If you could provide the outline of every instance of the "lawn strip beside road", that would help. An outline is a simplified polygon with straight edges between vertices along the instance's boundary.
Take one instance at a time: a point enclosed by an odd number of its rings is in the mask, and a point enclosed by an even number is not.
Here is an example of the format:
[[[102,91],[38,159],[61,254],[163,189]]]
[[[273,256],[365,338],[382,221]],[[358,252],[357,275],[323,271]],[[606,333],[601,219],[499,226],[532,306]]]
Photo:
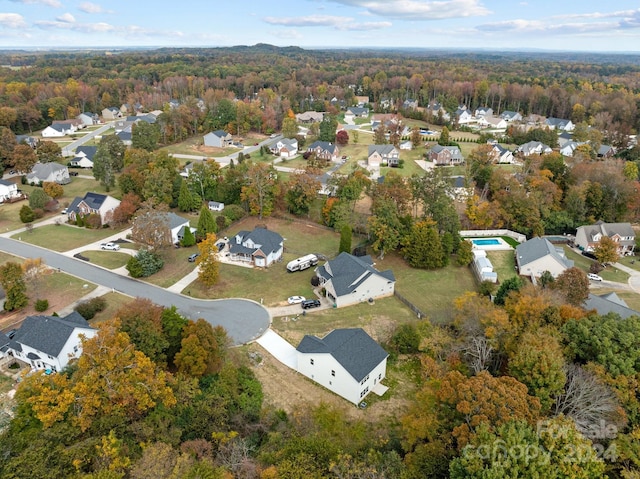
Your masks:
[[[610,266],[597,273],[606,281],[610,281],[627,284],[629,279],[629,274],[612,266]],[[575,266],[583,270],[586,273],[590,273],[589,268],[595,261],[577,253],[567,246],[564,246],[564,250],[567,258],[574,261]]]
[[[60,223],[59,225],[47,225],[35,227],[29,232],[28,231],[17,233],[11,238],[24,242],[59,252],[66,251],[82,247],[84,245],[93,243],[118,233],[117,229],[108,228],[94,229],[83,228]]]

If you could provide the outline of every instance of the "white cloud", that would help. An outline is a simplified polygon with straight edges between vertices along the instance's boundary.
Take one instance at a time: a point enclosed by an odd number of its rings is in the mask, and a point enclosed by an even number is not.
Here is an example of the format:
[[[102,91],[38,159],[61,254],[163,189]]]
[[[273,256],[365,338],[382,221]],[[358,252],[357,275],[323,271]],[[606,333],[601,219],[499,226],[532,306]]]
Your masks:
[[[14,13],[0,13],[0,25],[7,28],[16,29],[22,28],[26,27],[26,23],[24,19],[21,15]]]
[[[73,23],[76,21],[74,16],[70,13],[66,13],[57,17],[56,18],[57,21],[67,23]]]
[[[78,6],[79,10],[84,11],[82,12],[90,14],[109,13],[113,13],[113,11],[104,9],[102,6],[91,2],[83,2]]]
[[[337,30],[346,31],[358,31],[375,30],[389,27],[393,24],[390,22],[365,22],[361,23],[355,22],[353,18],[347,17],[324,15],[310,15],[299,17],[268,17],[264,18],[264,22],[274,25],[279,25],[295,27],[332,27]]]
[[[488,15],[491,11],[483,6],[479,0],[441,0],[437,1],[429,0],[329,0],[331,1],[348,6],[361,8],[370,14],[392,18],[397,18],[416,20],[434,20]]]
[[[30,4],[37,4],[44,5],[56,8],[60,8],[62,5],[60,1],[58,0],[10,0],[15,3]]]

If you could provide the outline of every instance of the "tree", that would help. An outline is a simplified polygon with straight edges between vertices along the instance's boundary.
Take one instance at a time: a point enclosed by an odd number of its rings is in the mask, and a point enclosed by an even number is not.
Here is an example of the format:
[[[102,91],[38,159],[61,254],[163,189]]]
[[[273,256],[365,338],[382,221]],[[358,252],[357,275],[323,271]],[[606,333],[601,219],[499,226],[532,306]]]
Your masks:
[[[543,332],[525,332],[520,339],[518,348],[509,360],[509,371],[511,375],[527,386],[529,393],[539,399],[543,412],[548,412],[552,407],[554,400],[563,390],[566,379],[564,359],[562,348],[557,338]]]
[[[188,320],[183,316],[179,314],[175,306],[171,306],[170,308],[164,308],[161,315],[161,320],[163,333],[168,343],[165,351],[167,359],[170,364],[173,364],[175,355],[180,349],[184,329],[188,323]]]
[[[21,208],[19,213],[20,219],[23,223],[29,223],[33,222],[36,218],[36,215],[32,208],[28,205],[23,205]]]
[[[584,302],[588,298],[589,292],[589,281],[587,275],[580,269],[576,267],[572,267],[565,270],[557,277],[554,283],[554,288],[562,292],[568,302],[575,306],[582,306]]]
[[[115,315],[120,321],[120,330],[126,333],[131,341],[139,351],[143,353],[158,365],[162,366],[166,361],[165,351],[170,344],[165,337],[162,325],[162,307],[154,304],[149,300],[145,298],[137,298],[118,310]]]
[[[63,159],[62,155],[62,151],[59,145],[52,141],[38,141],[36,148],[36,152],[38,159],[40,163],[58,162]]]
[[[435,222],[430,220],[424,220],[415,223],[411,228],[409,234],[403,238],[402,243],[403,247],[402,252],[409,265],[415,268],[433,269],[442,268],[445,264],[445,253],[443,249],[439,234],[435,227]]]
[[[211,287],[219,280],[219,267],[217,257],[218,249],[216,245],[216,235],[213,233],[207,233],[206,237],[197,245],[201,255],[196,258],[196,263],[199,267],[198,278],[206,287]]]
[[[275,170],[271,164],[263,163],[251,163],[248,168],[246,174],[246,183],[241,189],[241,199],[248,202],[250,214],[256,215],[260,218],[270,215],[272,210],[277,187],[276,179],[277,175]]]
[[[345,130],[341,130],[336,133],[336,143],[341,146],[345,146],[348,144],[349,140],[349,135],[347,131]]]
[[[347,253],[351,253],[352,239],[352,228],[350,225],[344,224],[341,229],[340,236],[339,253],[345,252]]]
[[[128,260],[126,267],[132,277],[136,278],[143,277],[148,277],[161,270],[164,265],[164,260],[157,254],[146,249],[140,249],[136,254]]]
[[[282,122],[282,133],[283,137],[291,139],[295,138],[298,133],[298,128],[297,123],[295,117],[291,118],[292,117],[285,117]]]
[[[145,121],[137,121],[132,127],[131,136],[132,148],[139,148],[151,152],[156,150],[161,136],[159,125],[149,123]]]
[[[4,172],[4,171],[11,163],[13,155],[13,152],[17,144],[16,137],[12,130],[8,128],[0,126],[0,173]]]
[[[129,222],[137,210],[140,205],[140,198],[134,192],[127,192],[123,197],[118,207],[114,210],[112,218],[112,223],[116,225],[122,225]]]
[[[217,225],[214,219],[213,215],[211,211],[205,203],[201,208],[198,221],[196,233],[196,239],[200,241],[206,238],[210,234],[215,234],[217,231]]]
[[[498,290],[494,299],[494,303],[497,305],[504,305],[506,300],[510,293],[514,291],[516,292],[520,290],[524,285],[524,281],[520,277],[516,276],[508,279],[502,282]]]
[[[438,140],[438,144],[444,146],[448,146],[450,143],[450,134],[449,129],[445,126],[443,126],[443,127]]]
[[[383,124],[381,123],[374,131],[374,136],[373,140],[374,144],[378,145],[387,144],[388,142],[386,136],[386,132]]]
[[[224,329],[220,326],[212,327],[208,322],[203,319],[198,319],[196,322],[190,321],[185,328],[180,350],[175,357],[175,363],[179,371],[188,375],[195,377],[200,377],[206,374],[214,374],[220,372],[229,344],[229,339]]]
[[[292,174],[287,185],[285,196],[285,200],[289,209],[293,214],[300,215],[307,214],[314,200],[317,198],[321,185],[318,179],[319,171],[312,168],[308,168],[303,172],[297,172]]]
[[[190,227],[188,227],[184,229],[183,237],[180,241],[181,246],[185,247],[189,247],[195,245],[196,243],[196,239]]]
[[[322,121],[320,123],[318,140],[333,143],[336,139],[336,132],[338,124],[336,116],[325,114]]]
[[[26,293],[27,290],[22,267],[17,263],[9,261],[0,266],[0,284],[5,292],[6,297],[3,308],[7,311],[11,311],[22,308],[28,304],[28,297]]]
[[[619,258],[618,247],[617,243],[614,240],[607,236],[603,236],[599,242],[596,245],[593,252],[599,262],[604,264],[617,262]]]
[[[94,157],[93,173],[95,178],[100,181],[108,192],[115,184],[115,174],[121,171],[124,165],[124,155],[126,147],[120,139],[115,135],[107,135],[101,139]]]
[[[29,145],[21,144],[16,146],[13,150],[10,163],[14,170],[20,173],[29,173],[37,162],[38,158],[34,150]]]
[[[368,231],[370,236],[373,241],[371,245],[374,251],[379,253],[381,259],[383,259],[386,252],[395,250],[398,246],[402,238],[403,228],[398,215],[395,205],[389,200],[385,200],[378,205],[374,215],[369,218],[367,222]]]
[[[197,210],[200,206],[203,200],[197,195],[193,195],[188,186],[186,181],[182,180],[178,199],[178,207],[181,212],[189,212]]]
[[[64,190],[63,186],[57,183],[53,182],[43,182],[43,190],[46,195],[51,198],[56,199],[62,197],[64,194]]]
[[[40,209],[42,210],[51,198],[41,189],[34,189],[29,196],[29,205],[33,210]]]
[[[134,240],[148,246],[154,250],[162,249],[172,245],[173,242],[171,232],[168,213],[165,211],[166,207],[157,207],[151,202],[144,202],[134,219],[131,233]]]
[[[457,264],[461,266],[468,266],[472,262],[474,258],[473,251],[473,245],[469,240],[465,240],[460,242],[457,251]]]

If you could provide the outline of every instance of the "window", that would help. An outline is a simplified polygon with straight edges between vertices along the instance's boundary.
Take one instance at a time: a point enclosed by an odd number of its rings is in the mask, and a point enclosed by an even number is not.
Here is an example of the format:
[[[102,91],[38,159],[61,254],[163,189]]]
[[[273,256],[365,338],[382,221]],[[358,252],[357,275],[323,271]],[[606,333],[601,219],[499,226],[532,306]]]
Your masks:
[[[335,370],[331,370],[331,376],[335,377],[336,373],[335,375]]]
[[[314,359],[312,358],[310,358],[310,364],[313,365],[314,365]]]

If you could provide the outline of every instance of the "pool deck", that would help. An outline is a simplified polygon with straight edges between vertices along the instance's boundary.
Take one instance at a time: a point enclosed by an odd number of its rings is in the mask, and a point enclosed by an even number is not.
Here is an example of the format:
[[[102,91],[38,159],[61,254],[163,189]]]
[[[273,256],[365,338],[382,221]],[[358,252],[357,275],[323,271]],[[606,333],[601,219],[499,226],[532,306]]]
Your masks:
[[[511,250],[514,248],[507,243],[501,238],[497,237],[485,237],[483,238],[464,238],[472,241],[473,247],[473,249],[476,249],[488,251]],[[474,239],[483,240],[496,240],[499,244],[482,245],[478,245],[473,242]]]

